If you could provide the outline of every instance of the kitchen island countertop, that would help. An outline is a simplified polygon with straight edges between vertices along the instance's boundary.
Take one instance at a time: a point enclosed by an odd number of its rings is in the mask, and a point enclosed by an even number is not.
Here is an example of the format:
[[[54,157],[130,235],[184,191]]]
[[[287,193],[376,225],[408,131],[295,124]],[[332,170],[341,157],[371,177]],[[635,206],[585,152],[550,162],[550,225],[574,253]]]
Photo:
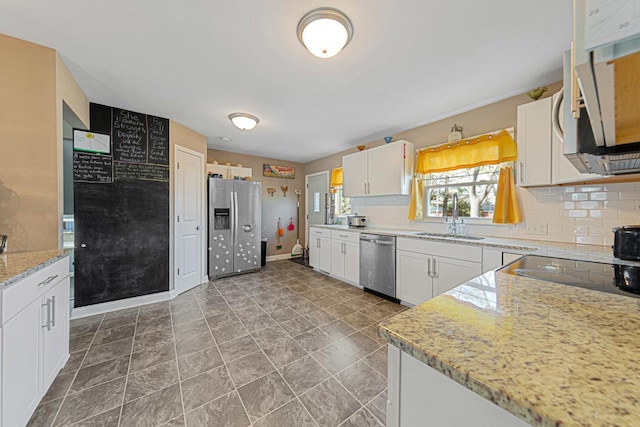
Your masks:
[[[640,426],[640,333],[640,299],[610,294],[511,275],[499,272],[488,272],[437,297],[387,320],[380,325],[379,334],[390,343],[532,425],[539,426]]]
[[[53,250],[9,253],[0,254],[0,290],[45,267],[69,255],[69,250],[59,249]]]

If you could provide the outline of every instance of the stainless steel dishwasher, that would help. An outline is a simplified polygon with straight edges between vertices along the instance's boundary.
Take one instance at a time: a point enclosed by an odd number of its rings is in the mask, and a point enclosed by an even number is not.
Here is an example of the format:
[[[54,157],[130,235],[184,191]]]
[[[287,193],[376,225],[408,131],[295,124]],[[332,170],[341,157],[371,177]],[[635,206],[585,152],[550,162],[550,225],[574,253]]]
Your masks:
[[[379,235],[366,233],[360,233],[360,285],[367,290],[395,299],[396,297],[396,236]]]

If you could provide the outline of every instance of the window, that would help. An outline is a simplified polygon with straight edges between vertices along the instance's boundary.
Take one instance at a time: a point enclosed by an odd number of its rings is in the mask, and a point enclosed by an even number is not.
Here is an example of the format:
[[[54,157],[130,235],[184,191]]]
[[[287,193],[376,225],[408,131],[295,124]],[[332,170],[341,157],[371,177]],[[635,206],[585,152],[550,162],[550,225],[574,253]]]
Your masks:
[[[331,195],[332,212],[336,217],[343,215],[350,214],[351,208],[351,203],[350,198],[343,197],[343,189],[341,185],[337,187],[332,187],[330,197]]]
[[[424,176],[423,182],[426,217],[435,217],[451,216],[453,212],[453,194],[458,193],[458,208],[460,217],[481,218],[492,218],[496,199],[496,190],[501,168],[512,165],[512,162],[459,169],[445,172],[431,173]]]

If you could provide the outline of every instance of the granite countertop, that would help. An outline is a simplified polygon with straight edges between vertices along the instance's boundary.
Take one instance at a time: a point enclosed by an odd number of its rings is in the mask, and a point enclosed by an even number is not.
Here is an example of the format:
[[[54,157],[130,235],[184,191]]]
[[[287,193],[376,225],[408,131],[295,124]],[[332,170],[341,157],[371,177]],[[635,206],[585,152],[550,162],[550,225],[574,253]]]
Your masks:
[[[613,257],[613,250],[607,246],[588,245],[519,239],[510,239],[486,236],[477,236],[483,239],[473,240],[462,237],[449,237],[429,235],[417,235],[422,232],[418,230],[403,230],[380,228],[350,228],[344,225],[311,225],[315,227],[344,230],[355,232],[366,232],[376,234],[391,235],[399,237],[459,244],[511,250],[524,253],[532,253],[543,256],[607,263],[618,263],[628,265],[640,265],[640,262],[622,260]]]
[[[489,272],[382,323],[378,333],[392,344],[534,426],[636,426],[640,424],[640,299],[610,294],[495,272]]]
[[[53,250],[11,253],[0,254],[0,290],[41,269],[61,259],[69,254],[69,250],[59,249]]]

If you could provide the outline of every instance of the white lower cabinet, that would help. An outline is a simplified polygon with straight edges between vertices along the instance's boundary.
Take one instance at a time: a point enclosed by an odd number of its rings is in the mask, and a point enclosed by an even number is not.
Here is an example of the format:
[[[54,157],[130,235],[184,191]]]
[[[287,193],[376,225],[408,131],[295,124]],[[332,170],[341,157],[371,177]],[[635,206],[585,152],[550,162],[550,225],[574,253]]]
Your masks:
[[[421,427],[426,425],[433,426],[461,427],[476,426],[507,427],[522,427],[530,425],[505,410],[415,358],[392,345],[388,345],[388,378],[387,427]]]
[[[396,257],[397,276],[396,280],[397,290],[397,297],[402,301],[413,305],[417,305],[432,298],[433,296],[433,280],[428,273],[428,265],[431,261],[431,256],[426,254],[397,250]]]
[[[26,424],[37,405],[42,395],[40,380],[41,375],[40,358],[42,345],[40,322],[41,300],[34,301],[3,325],[3,348],[2,361],[3,381],[2,388],[3,426],[22,426]]]
[[[39,271],[2,291],[2,316],[0,365],[2,369],[1,388],[1,426],[6,427],[22,426],[26,425],[37,405],[68,358],[69,334],[69,262],[67,257]]]
[[[331,230],[328,229],[311,227],[310,229],[309,262],[310,266],[328,273],[330,273],[331,269]]]
[[[310,232],[309,255],[309,265],[319,270],[323,271],[353,284],[359,284],[359,232],[343,230],[332,230],[327,228],[311,227]]]
[[[43,333],[43,389],[46,391],[66,362],[69,352],[69,309],[68,305],[70,288],[68,279],[62,281],[57,284],[45,294],[42,305],[44,312],[42,313],[44,320],[41,325]]]
[[[479,247],[415,239],[398,238],[397,243],[396,262],[397,268],[396,281],[398,298],[403,302],[413,305],[418,305],[459,285],[481,274],[482,270],[482,249]]]
[[[359,284],[359,233],[341,230],[332,230],[331,237],[331,274],[339,278],[355,284]]]

